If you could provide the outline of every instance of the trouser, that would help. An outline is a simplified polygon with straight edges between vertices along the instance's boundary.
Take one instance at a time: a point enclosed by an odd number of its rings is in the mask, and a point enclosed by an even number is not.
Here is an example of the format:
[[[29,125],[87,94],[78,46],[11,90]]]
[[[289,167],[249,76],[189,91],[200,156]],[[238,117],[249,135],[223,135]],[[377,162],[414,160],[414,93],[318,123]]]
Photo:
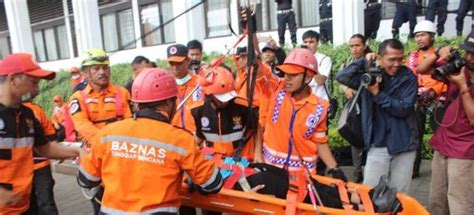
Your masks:
[[[371,147],[368,152],[366,166],[365,164],[364,177],[363,184],[367,184],[374,187],[379,183],[381,176],[385,175],[388,180],[388,187],[395,188],[397,192],[408,193],[410,188],[410,184],[412,179],[413,164],[416,154],[416,150],[401,153],[396,155],[390,155],[386,147]]]
[[[429,206],[431,214],[440,215],[448,214],[463,215],[470,215],[474,214],[474,187],[472,183],[474,176],[474,160],[465,160],[449,158],[440,154],[440,153],[435,150],[431,166],[432,172],[429,200]]]
[[[320,23],[320,32],[321,42],[324,43],[331,42],[332,44],[333,38],[333,32],[332,25],[332,21],[325,21]]]
[[[53,188],[55,183],[52,174],[50,164],[39,169],[34,171],[33,184],[32,195],[34,199],[30,204],[35,205],[36,203],[37,209],[37,215],[51,215],[58,214],[58,210],[55,202]]]
[[[295,12],[291,11],[290,12],[281,14],[277,14],[278,31],[279,39],[279,44],[282,45],[285,43],[285,36],[286,24],[288,24],[289,29],[292,43],[295,44],[297,43],[297,35],[296,37],[297,28],[295,16]]]
[[[437,22],[437,31],[438,35],[441,35],[444,31],[444,25],[447,19],[447,10],[448,0],[430,0],[428,4],[428,8],[429,8],[426,12],[426,14],[425,19],[434,22],[435,18],[436,14],[438,19]]]
[[[416,4],[414,1],[412,2],[401,4],[397,4],[396,7],[395,17],[394,17],[392,25],[392,29],[397,30],[402,26],[402,24],[408,21],[409,23],[410,34],[414,34],[413,33],[416,23]]]
[[[101,205],[98,201],[102,201],[102,199],[104,192],[104,188],[101,186],[100,186],[97,193],[93,196],[95,197],[90,200],[92,204],[94,212],[94,215],[98,215],[102,213],[100,211]]]
[[[365,36],[366,38],[370,38],[375,39],[377,35],[377,32],[380,26],[381,16],[381,4],[376,4],[376,5],[369,7],[364,10],[364,14]]]
[[[426,130],[426,126],[427,116],[429,119],[429,124],[433,132],[435,132],[438,126],[437,122],[441,122],[444,115],[444,106],[441,101],[435,102],[439,104],[429,104],[437,106],[437,109],[433,109],[432,111],[428,111],[427,107],[420,105],[418,102],[416,108],[416,113],[420,140],[414,164],[413,173],[419,173],[422,158],[421,157],[423,147],[424,149],[423,137]]]
[[[355,172],[362,172],[363,160],[363,154],[364,148],[354,147],[356,146],[351,146],[351,150],[352,160]]]
[[[458,10],[458,12],[455,21],[456,19],[456,29],[457,31],[461,31],[463,30],[464,20],[465,17],[468,12],[473,10],[474,5],[473,3],[474,1],[472,0],[461,0],[460,3]],[[474,16],[470,17],[474,20]]]

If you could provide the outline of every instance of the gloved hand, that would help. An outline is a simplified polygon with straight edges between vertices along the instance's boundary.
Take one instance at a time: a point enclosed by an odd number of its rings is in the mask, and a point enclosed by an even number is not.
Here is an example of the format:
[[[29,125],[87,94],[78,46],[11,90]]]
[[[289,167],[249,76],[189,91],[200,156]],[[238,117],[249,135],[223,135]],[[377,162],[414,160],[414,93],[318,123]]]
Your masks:
[[[343,171],[338,167],[334,167],[336,168],[332,168],[328,170],[328,173],[332,175],[333,178],[335,178],[345,181],[343,182],[347,182],[348,181]]]

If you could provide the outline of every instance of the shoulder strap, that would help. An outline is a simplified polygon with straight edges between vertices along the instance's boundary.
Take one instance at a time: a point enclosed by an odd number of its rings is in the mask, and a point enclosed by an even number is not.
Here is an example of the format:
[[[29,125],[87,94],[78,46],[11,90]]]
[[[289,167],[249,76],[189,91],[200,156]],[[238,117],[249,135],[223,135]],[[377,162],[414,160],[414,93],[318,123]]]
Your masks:
[[[117,86],[115,86],[116,91],[115,96],[116,112],[116,114],[117,118],[122,117],[123,117],[124,113],[123,103],[122,102],[122,98],[120,92],[120,88]]]
[[[85,94],[85,89],[81,89],[83,90],[80,90],[81,95],[84,102],[85,110],[87,114],[87,116],[90,120],[89,113],[90,113],[89,110],[89,106],[87,101],[88,97],[86,93]],[[80,105],[80,104],[81,103],[77,104]]]

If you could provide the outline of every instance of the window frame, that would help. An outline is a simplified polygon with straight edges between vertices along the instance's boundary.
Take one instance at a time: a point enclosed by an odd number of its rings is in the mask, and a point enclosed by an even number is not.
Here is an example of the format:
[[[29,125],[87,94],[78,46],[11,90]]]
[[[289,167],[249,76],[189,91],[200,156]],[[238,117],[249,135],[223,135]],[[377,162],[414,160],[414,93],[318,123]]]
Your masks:
[[[163,26],[164,22],[163,9],[162,3],[161,1],[151,0],[143,0],[138,2],[138,6],[140,26],[140,33],[142,41],[142,46],[145,47],[149,47],[161,45],[172,44],[176,42],[176,35],[174,35],[174,38],[170,38],[170,42],[166,42],[167,36],[166,38],[165,31],[165,26]],[[159,31],[159,43],[151,44],[146,44],[145,36],[145,31],[144,26],[142,22],[141,16],[142,8],[151,5],[157,5],[159,18],[159,25],[157,26],[161,26],[159,30],[151,31],[148,32],[155,32]],[[150,33],[149,36],[150,36],[154,33]],[[174,24],[173,22],[169,24]],[[174,18],[174,13],[173,16]]]

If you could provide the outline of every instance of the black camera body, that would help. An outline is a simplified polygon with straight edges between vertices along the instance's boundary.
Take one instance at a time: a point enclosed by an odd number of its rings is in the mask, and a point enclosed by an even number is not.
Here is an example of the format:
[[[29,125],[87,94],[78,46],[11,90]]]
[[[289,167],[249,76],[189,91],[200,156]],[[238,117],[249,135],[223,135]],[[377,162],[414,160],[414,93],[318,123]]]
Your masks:
[[[366,73],[362,74],[361,79],[361,84],[365,86],[370,86],[376,83],[377,79],[377,77],[382,77],[383,73],[383,71],[380,67],[375,65],[375,63],[372,63]]]
[[[461,57],[461,56],[457,50],[455,50],[451,52],[450,59],[446,64],[436,68],[433,72],[433,78],[440,81],[444,81],[450,75],[456,75],[460,73],[461,69],[465,64],[466,63],[463,57]]]

